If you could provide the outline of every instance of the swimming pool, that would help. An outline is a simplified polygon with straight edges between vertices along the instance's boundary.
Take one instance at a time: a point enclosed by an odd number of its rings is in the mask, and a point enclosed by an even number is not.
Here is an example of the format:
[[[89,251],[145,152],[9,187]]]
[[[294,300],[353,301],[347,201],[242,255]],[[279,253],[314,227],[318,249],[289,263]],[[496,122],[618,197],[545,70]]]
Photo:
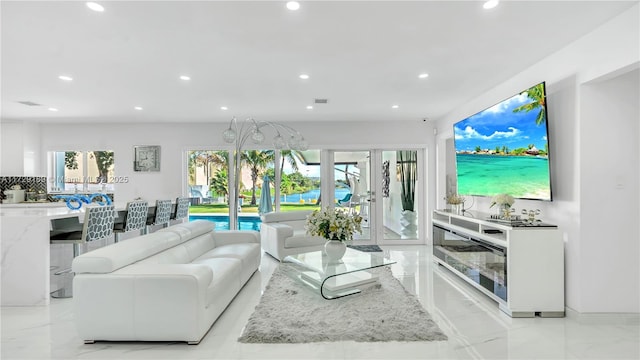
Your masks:
[[[206,220],[215,222],[215,230],[229,230],[229,215],[189,215],[189,221],[198,220]],[[260,217],[256,216],[238,216],[240,230],[254,230],[259,231],[261,222]]]

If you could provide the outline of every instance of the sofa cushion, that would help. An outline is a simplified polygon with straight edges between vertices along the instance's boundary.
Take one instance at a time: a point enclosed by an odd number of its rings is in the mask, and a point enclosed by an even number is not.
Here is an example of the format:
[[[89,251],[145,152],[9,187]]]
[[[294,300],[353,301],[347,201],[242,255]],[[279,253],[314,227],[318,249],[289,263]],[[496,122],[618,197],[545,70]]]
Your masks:
[[[187,251],[189,255],[189,262],[201,256],[201,255],[214,248],[216,245],[213,233],[208,233],[199,236],[184,243],[183,246]]]
[[[203,254],[200,258],[233,258],[241,260],[243,267],[249,267],[249,265],[256,257],[260,258],[260,245],[257,243],[239,243],[237,244],[227,245],[215,248]]]
[[[241,262],[239,259],[229,258],[201,258],[193,261],[193,264],[204,265],[210,268],[213,274],[211,282],[207,288],[206,299],[207,308],[210,304],[214,304],[223,293],[235,294],[242,288],[241,277]]]
[[[141,236],[94,250],[74,258],[72,265],[72,271],[75,273],[109,273],[128,265],[139,261],[172,247],[181,242],[180,236],[172,232],[158,232]]]

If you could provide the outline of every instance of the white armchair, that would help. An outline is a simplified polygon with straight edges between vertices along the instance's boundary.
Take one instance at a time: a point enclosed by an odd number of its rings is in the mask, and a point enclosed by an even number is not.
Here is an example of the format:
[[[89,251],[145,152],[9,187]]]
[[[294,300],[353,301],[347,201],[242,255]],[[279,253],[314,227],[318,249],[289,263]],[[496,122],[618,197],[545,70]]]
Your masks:
[[[261,216],[261,225],[260,229],[261,245],[264,251],[280,261],[289,255],[321,250],[327,240],[318,236],[311,236],[307,234],[305,228],[306,218],[313,211],[294,211],[292,212],[280,212],[268,213]]]

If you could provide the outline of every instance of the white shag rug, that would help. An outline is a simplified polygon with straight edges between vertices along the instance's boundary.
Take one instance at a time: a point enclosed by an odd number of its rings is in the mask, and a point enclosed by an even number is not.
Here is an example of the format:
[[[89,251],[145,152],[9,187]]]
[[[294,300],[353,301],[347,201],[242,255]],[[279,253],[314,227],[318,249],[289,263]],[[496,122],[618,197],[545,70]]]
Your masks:
[[[320,293],[293,279],[285,273],[283,267],[294,265],[280,264],[273,274],[254,312],[250,317],[238,341],[245,343],[295,343],[345,341],[372,342],[381,341],[430,341],[447,340],[447,336],[440,329],[414,295],[410,294],[385,266],[374,270],[379,276],[379,284],[364,289],[361,293],[333,300],[326,300],[321,297]]]

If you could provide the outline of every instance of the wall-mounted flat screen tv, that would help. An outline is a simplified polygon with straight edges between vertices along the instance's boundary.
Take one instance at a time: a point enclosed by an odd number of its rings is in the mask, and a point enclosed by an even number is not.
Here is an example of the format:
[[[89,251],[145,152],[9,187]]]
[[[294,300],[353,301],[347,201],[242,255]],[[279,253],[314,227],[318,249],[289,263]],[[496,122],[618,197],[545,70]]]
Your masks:
[[[516,198],[552,201],[549,160],[548,125],[545,82],[541,82],[493,106],[454,124],[457,180],[457,192],[462,195],[493,196],[499,194],[508,194]]]

